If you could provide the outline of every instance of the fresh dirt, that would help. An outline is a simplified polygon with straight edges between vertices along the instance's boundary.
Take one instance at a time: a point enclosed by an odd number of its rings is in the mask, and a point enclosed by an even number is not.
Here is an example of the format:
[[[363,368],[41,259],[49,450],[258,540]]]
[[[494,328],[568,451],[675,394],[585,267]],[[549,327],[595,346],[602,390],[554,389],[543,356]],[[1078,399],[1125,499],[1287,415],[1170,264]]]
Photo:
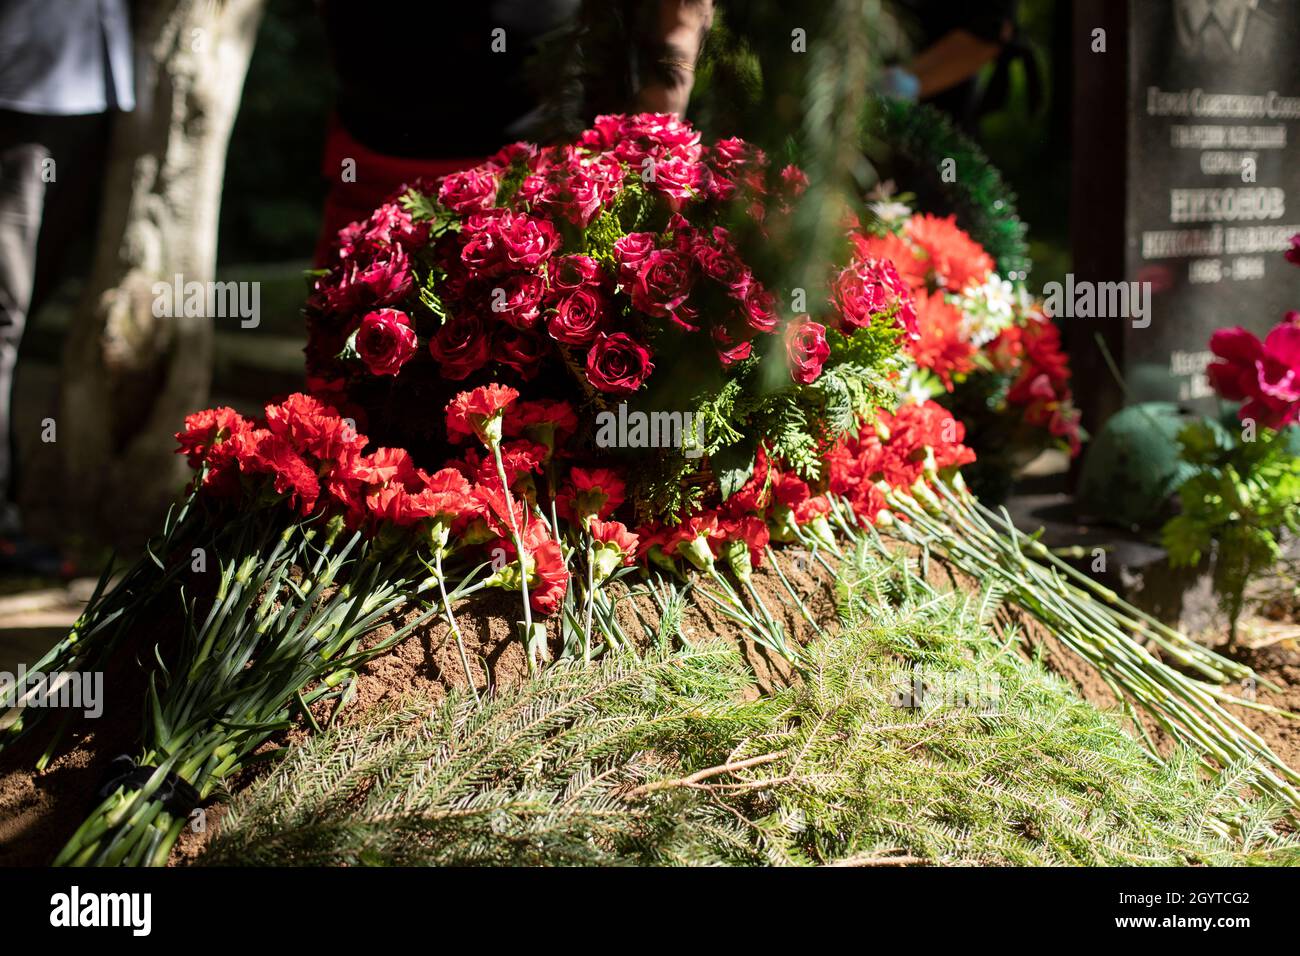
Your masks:
[[[111,757],[134,750],[144,686],[130,660],[139,648],[123,654],[122,672],[105,685],[122,689],[108,700],[102,719],[74,723],[59,754],[44,773],[30,770],[40,751],[29,741],[0,756],[0,865],[47,865],[91,809]],[[528,669],[515,624],[519,611],[517,596],[491,592],[461,603],[455,610],[471,672],[467,680],[453,634],[439,615],[420,626],[403,643],[360,668],[350,704],[334,715],[335,702],[323,701],[313,706],[313,718],[322,726],[334,719],[345,723],[362,719],[369,709],[411,694],[436,701],[452,689],[465,689],[471,681],[479,691],[516,685],[528,678]],[[739,642],[756,674],[760,691],[787,684],[793,676],[787,662],[746,638],[742,627],[721,613],[706,597],[687,601],[681,624],[681,637],[691,641],[730,640]],[[1103,679],[1031,618],[1005,607],[994,624],[1003,633],[1014,627],[1025,639],[1025,654],[1037,654],[1047,666],[1075,686],[1085,698],[1107,709],[1118,705]],[[831,633],[837,625],[834,576],[799,548],[784,548],[780,557],[787,580],[820,628]],[[1238,652],[1238,656],[1283,690],[1258,689],[1258,700],[1300,712],[1300,650],[1292,639]],[[817,635],[775,571],[763,566],[753,576],[754,589],[793,642],[806,643]],[[646,595],[615,585],[616,611],[622,631],[642,647],[650,643],[660,620],[656,604]],[[1293,766],[1300,766],[1300,721],[1235,707],[1240,717]],[[209,839],[219,830],[222,803],[219,799],[206,809],[204,832],[186,830],[171,859],[172,865],[184,865],[198,857]],[[932,557],[928,573],[931,583],[974,595],[981,585]],[[258,751],[266,757],[311,733],[304,720],[293,729],[276,735]],[[379,643],[423,611],[414,607],[396,614],[370,638]],[[236,792],[263,771],[270,761],[261,761],[228,784]],[[1169,737],[1148,720],[1144,724],[1160,746],[1169,746]],[[139,646],[150,647],[167,628],[162,626]],[[559,653],[557,628],[551,626],[551,653]]]

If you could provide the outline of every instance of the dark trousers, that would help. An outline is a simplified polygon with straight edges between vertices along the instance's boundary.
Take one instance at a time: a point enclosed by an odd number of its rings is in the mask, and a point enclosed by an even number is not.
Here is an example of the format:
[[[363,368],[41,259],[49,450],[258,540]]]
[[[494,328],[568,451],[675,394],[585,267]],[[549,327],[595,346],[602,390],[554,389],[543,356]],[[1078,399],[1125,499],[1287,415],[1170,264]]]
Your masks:
[[[28,115],[0,109],[0,535],[16,532],[14,427],[40,427],[40,422],[15,423],[12,414],[13,380],[22,336],[28,319],[55,288],[68,251],[84,238],[93,240],[111,115],[107,114],[62,117]]]

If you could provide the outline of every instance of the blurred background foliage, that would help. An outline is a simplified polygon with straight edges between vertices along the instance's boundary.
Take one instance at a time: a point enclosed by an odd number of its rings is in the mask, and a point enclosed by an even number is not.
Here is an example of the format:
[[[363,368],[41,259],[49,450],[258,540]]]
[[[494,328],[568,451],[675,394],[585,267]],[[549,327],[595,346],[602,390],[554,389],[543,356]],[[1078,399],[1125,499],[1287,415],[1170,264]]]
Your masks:
[[[221,216],[219,253],[221,265],[306,264],[316,240],[324,191],[319,164],[334,91],[334,80],[323,30],[312,5],[306,0],[271,0],[253,57],[230,150]],[[781,3],[738,3],[719,0],[720,16],[709,59],[701,66],[691,114],[709,136],[742,135],[781,155],[804,124],[809,103],[806,80],[817,68],[819,21],[825,24],[848,9],[888,8],[888,4],[817,2],[795,6]],[[982,118],[980,131],[983,148],[1019,198],[1020,216],[1028,223],[1035,289],[1068,271],[1069,127],[1069,5],[1058,0],[1021,0],[1020,25],[1040,61],[1046,106],[1030,114],[1024,70],[1018,63],[1012,67],[1010,100],[1005,109]],[[905,58],[897,32],[885,18],[870,36],[873,57],[887,62]],[[791,24],[808,24],[808,53],[791,56]],[[431,110],[435,111],[438,91],[430,90]]]

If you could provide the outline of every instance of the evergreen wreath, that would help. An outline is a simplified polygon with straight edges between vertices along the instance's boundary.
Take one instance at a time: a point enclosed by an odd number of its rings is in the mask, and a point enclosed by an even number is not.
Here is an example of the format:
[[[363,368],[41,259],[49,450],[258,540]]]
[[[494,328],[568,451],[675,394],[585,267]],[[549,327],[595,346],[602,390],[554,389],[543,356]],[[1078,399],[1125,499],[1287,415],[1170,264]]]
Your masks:
[[[1015,195],[980,147],[961,131],[942,112],[931,106],[883,97],[874,113],[874,133],[869,153],[882,148],[888,155],[873,159],[879,169],[888,170],[911,193],[918,195],[917,208],[956,213],[958,222],[995,260],[998,272],[1010,280],[1025,280],[1031,267],[1025,235],[1028,228],[1018,215]],[[945,182],[940,169],[944,159],[954,159],[958,174],[953,182]]]

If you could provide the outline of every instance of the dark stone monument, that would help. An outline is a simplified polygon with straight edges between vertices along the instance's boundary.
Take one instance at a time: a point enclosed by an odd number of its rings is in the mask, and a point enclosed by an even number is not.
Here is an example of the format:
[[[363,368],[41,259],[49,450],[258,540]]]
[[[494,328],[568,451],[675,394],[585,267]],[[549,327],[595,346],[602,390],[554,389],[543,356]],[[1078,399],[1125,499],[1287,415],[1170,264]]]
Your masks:
[[[1300,228],[1300,1],[1287,0],[1079,0],[1074,5],[1075,116],[1072,226],[1075,251],[1074,279],[1081,289],[1092,283],[1099,305],[1120,281],[1135,295],[1149,282],[1149,315],[1121,317],[1066,317],[1061,320],[1076,369],[1076,393],[1091,431],[1124,403],[1155,400],[1175,401],[1208,411],[1214,404],[1204,376],[1210,334],[1218,327],[1240,325],[1262,335],[1290,309],[1300,308],[1300,271],[1280,255]],[[1102,336],[1124,379],[1120,389],[1095,340]]]

